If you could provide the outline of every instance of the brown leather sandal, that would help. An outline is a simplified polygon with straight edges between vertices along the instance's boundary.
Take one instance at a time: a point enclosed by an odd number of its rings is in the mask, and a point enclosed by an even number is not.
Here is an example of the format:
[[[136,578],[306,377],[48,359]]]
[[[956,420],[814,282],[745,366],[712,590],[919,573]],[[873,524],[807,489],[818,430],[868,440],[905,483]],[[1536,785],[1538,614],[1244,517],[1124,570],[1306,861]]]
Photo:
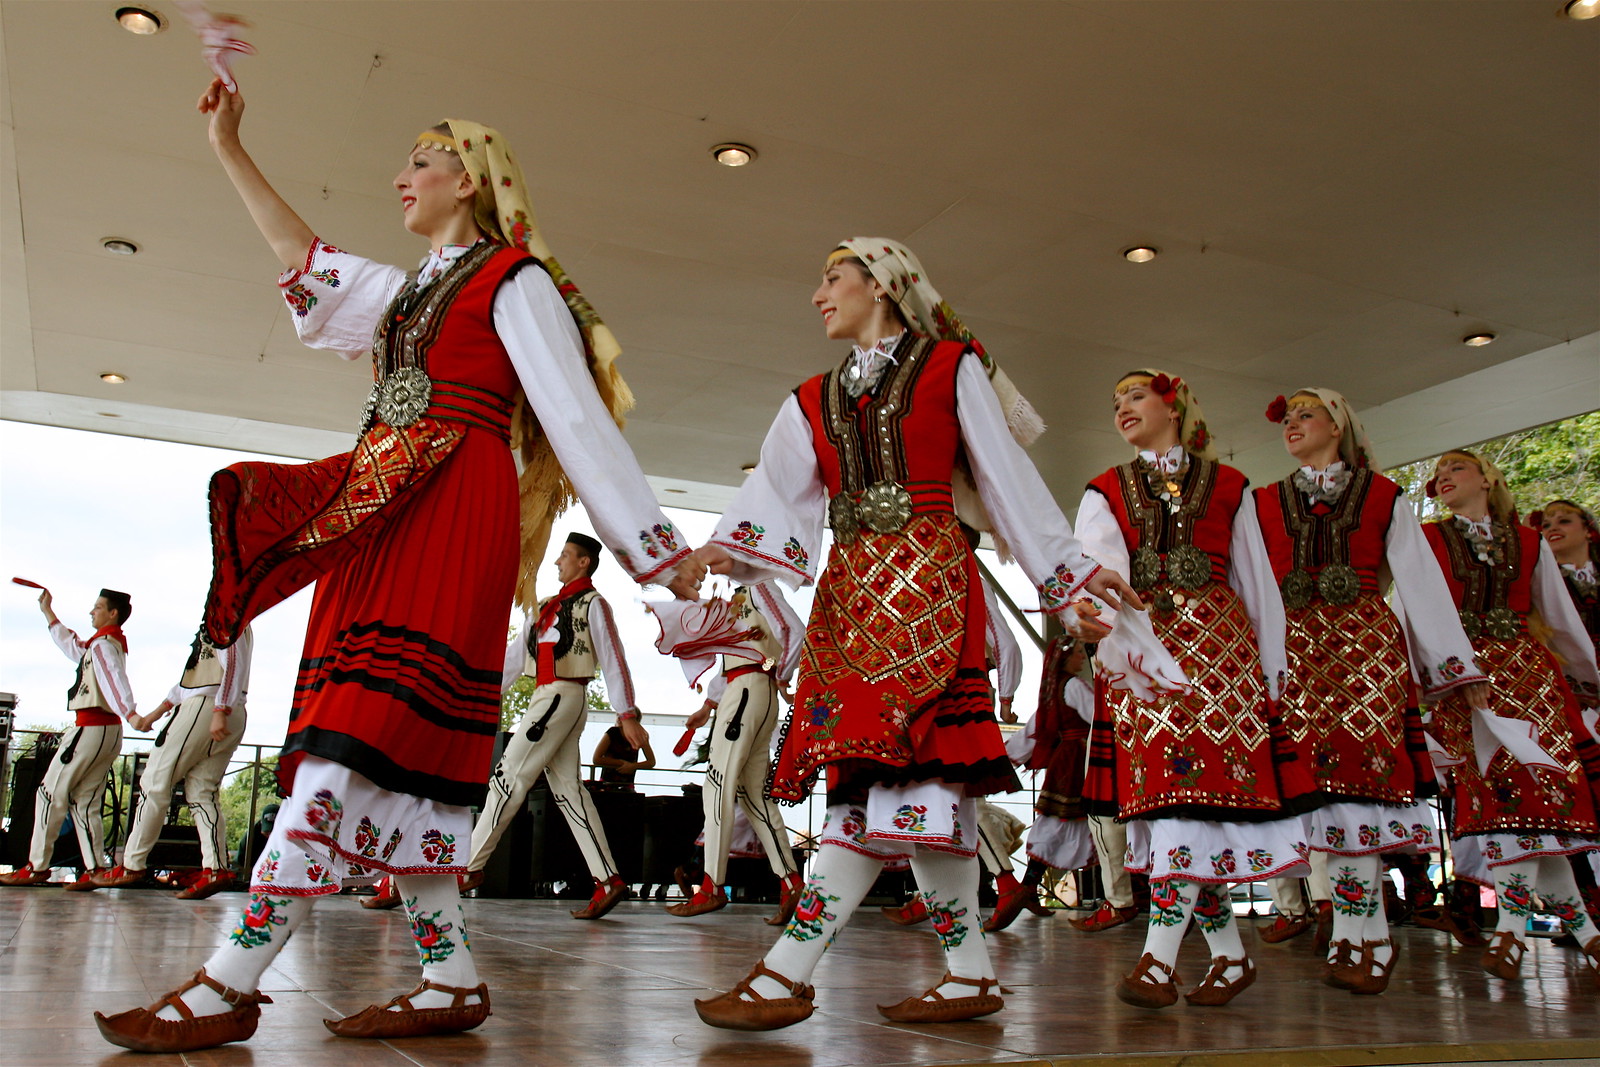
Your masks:
[[[712,998],[694,1001],[697,1013],[705,1024],[725,1029],[748,1031],[763,1031],[783,1028],[804,1020],[813,1014],[814,987],[790,980],[767,967],[763,961],[758,961],[749,974],[728,992]],[[791,994],[787,997],[769,999],[751,989],[752,981],[763,976],[771,978],[787,988]]]
[[[1218,956],[1213,958],[1211,970],[1196,988],[1185,994],[1185,999],[1191,1004],[1199,1006],[1219,1006],[1227,1004],[1238,994],[1255,982],[1257,975],[1256,968],[1248,956],[1236,959]],[[1243,974],[1238,978],[1231,981],[1223,976],[1230,967],[1241,967]]]
[[[471,988],[447,986],[425,979],[409,993],[398,995],[383,1005],[372,1005],[354,1015],[336,1020],[324,1019],[324,1026],[336,1036],[356,1038],[401,1038],[463,1032],[480,1026],[492,1012],[486,983]],[[453,995],[451,1005],[443,1008],[416,1008],[409,1000],[427,990],[435,990]],[[477,995],[480,1003],[467,1005],[466,997]]]
[[[1331,943],[1332,953],[1323,965],[1322,976],[1324,983],[1334,987],[1343,989],[1348,987],[1343,984],[1343,980],[1340,976],[1342,971],[1353,966],[1356,958],[1356,949],[1353,943],[1345,938]]]
[[[96,1011],[94,1016],[99,1032],[109,1043],[138,1052],[155,1053],[174,1053],[200,1050],[250,1038],[257,1029],[261,1003],[272,1003],[271,998],[259,992],[245,993],[225,986],[212,979],[202,967],[191,979],[147,1008],[136,1008],[108,1017]],[[229,1011],[196,1017],[181,995],[200,986],[209,988],[233,1007]],[[160,1019],[156,1013],[166,1006],[172,1006],[181,1016],[180,1020]]]
[[[1390,938],[1377,940],[1363,940],[1359,959],[1348,959],[1341,965],[1336,964],[1327,979],[1328,984],[1349,990],[1354,995],[1373,995],[1381,993],[1386,989],[1399,954],[1399,945]],[[1375,950],[1386,945],[1390,947],[1390,955],[1387,963],[1378,963]]]
[[[1178,999],[1177,983],[1182,980],[1174,969],[1159,961],[1147,951],[1141,957],[1132,973],[1120,979],[1115,991],[1118,998],[1126,1003],[1147,1008],[1158,1009],[1173,1005]],[[1165,981],[1154,981],[1151,972],[1153,968],[1158,968],[1167,975]]]
[[[1526,951],[1526,945],[1519,941],[1511,932],[1497,932],[1479,962],[1483,970],[1493,976],[1506,980],[1513,980],[1521,977],[1520,972],[1523,957]]]
[[[1005,1006],[998,992],[1001,988],[997,979],[972,979],[954,976],[947,971],[937,984],[919,996],[911,997],[892,1005],[878,1005],[879,1013],[892,1021],[906,1023],[938,1023],[963,1021],[995,1013]],[[937,990],[947,982],[977,987],[978,994],[947,999]],[[992,986],[997,992],[989,992]]]

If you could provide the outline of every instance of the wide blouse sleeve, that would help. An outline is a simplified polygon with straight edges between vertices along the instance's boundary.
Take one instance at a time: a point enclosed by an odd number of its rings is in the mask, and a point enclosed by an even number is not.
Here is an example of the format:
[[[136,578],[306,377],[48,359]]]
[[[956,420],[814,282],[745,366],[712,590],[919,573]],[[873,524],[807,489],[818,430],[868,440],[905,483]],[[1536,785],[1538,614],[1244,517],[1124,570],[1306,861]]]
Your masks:
[[[1413,673],[1428,700],[1433,700],[1452,689],[1487,679],[1474,660],[1472,645],[1461,626],[1459,612],[1437,560],[1409,503],[1402,497],[1397,499],[1386,537],[1385,558],[1394,581],[1396,611],[1405,621]]]
[[[1270,696],[1277,700],[1287,670],[1286,635],[1286,615],[1278,585],[1275,580],[1254,504],[1254,494],[1246,490],[1233,520],[1228,581],[1239,595],[1254,628],[1265,682]]]
[[[303,266],[284,271],[277,282],[293,315],[293,322],[300,341],[309,347],[330,350],[351,361],[371,350],[375,331],[390,302],[405,283],[405,272],[397,267],[381,264],[344,252],[316,237],[309,246]]]
[[[709,540],[730,552],[734,565],[730,577],[750,586],[769,579],[779,579],[793,589],[814,580],[821,547],[823,526],[828,500],[809,426],[794,395],[785,400],[762,445],[758,465],[746,479]]]
[[[957,412],[964,444],[978,492],[995,528],[1038,591],[1041,608],[1048,612],[1061,613],[1078,597],[1083,586],[1102,566],[1088,555],[1030,459],[1009,432],[997,398],[979,358],[970,353],[962,358],[957,374]]]
[[[1575,695],[1583,706],[1589,708],[1600,706],[1600,672],[1597,668],[1595,650],[1563,580],[1560,569],[1548,544],[1541,538],[1532,583],[1532,605],[1550,628],[1549,642]]]
[[[1002,615],[996,594],[988,581],[981,579],[987,618],[986,640],[992,649],[996,673],[996,695],[1001,700],[1008,701],[1013,700],[1020,684],[1022,669],[1022,655],[1020,646],[1006,619]]]
[[[670,579],[670,572],[691,551],[677,529],[664,516],[635,457],[600,398],[587,365],[579,330],[552,279],[541,269],[521,269],[497,292],[493,305],[494,326],[509,355],[530,404],[563,469],[583,503],[598,536],[635,580],[642,584]]]

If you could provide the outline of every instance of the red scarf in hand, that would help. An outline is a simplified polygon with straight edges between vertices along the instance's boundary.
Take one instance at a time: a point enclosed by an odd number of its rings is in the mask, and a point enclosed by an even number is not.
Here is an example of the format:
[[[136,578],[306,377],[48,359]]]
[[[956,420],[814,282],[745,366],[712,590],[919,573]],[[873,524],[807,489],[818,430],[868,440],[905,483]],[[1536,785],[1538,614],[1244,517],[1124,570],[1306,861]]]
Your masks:
[[[594,588],[592,581],[588,576],[583,576],[568,583],[554,596],[547,600],[541,608],[535,624],[534,637],[536,652],[536,684],[541,685],[549,684],[556,680],[555,667],[555,651],[556,643],[539,640],[555,623],[563,604],[569,599]]]

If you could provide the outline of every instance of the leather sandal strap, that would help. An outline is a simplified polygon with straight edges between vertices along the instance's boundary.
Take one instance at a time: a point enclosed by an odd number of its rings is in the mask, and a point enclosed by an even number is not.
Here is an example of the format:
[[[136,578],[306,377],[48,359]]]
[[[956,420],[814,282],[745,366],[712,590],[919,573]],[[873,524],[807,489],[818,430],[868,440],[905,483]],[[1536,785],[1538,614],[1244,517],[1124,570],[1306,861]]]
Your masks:
[[[763,960],[757,962],[747,976],[734,986],[731,992],[741,999],[748,998],[750,1002],[757,1003],[765,1002],[770,999],[753,990],[751,983],[760,977],[770,977],[788,990],[791,997],[806,997],[808,988],[804,983],[793,981],[766,966]]]
[[[415,996],[426,990],[432,990],[452,994],[451,1009],[466,1006],[466,998],[473,995],[478,995],[482,1001],[486,992],[486,983],[481,983],[475,987],[456,987],[434,982],[425,978],[416,989],[411,992],[408,996]]]
[[[1161,985],[1178,982],[1175,966],[1169,966],[1148,953],[1144,953],[1131,976],[1135,981],[1144,982],[1145,978],[1150,977],[1150,971],[1152,967],[1158,968],[1167,974],[1167,982],[1153,982],[1145,984]]]
[[[999,986],[998,979],[975,979],[956,976],[947,971],[939,983],[930,992],[942,999],[946,999],[937,993],[939,986],[953,983],[978,987],[977,997],[988,995],[990,986]]]

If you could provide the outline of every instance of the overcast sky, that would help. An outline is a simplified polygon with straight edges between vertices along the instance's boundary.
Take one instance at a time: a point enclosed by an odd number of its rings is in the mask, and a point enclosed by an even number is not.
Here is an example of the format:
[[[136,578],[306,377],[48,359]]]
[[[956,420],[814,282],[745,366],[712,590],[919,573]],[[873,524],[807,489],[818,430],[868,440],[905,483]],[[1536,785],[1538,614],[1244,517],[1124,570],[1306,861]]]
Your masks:
[[[85,637],[91,630],[86,616],[102,586],[130,592],[134,606],[128,625],[130,679],[141,711],[151,710],[177,680],[198,624],[211,572],[205,489],[213,470],[260,455],[0,421],[0,690],[18,694],[17,725],[58,725],[68,721],[64,698],[76,668],[50,641],[33,591],[9,583],[14,575],[35,580],[51,588],[58,617]],[[675,661],[654,652],[658,628],[643,609],[644,600],[668,598],[664,589],[637,587],[608,557],[594,579],[612,606],[634,673],[639,704],[646,714],[688,714],[700,704]],[[307,589],[258,618],[245,743],[277,747],[283,740],[311,599]],[[1016,706],[1025,719],[1035,707],[1040,656],[1019,630],[1026,670]],[[1022,607],[1037,606],[1031,586],[1016,567],[1000,568],[992,552],[984,560]],[[569,530],[593,532],[580,506],[560,519],[542,575],[554,589],[553,560]],[[668,508],[667,513],[694,545],[708,538],[717,516]],[[662,766],[680,763],[669,754],[679,730],[658,725],[652,736]],[[810,588],[789,597],[802,619],[810,613]],[[152,736],[132,733],[129,745],[147,746]],[[585,760],[597,739],[585,738]]]

